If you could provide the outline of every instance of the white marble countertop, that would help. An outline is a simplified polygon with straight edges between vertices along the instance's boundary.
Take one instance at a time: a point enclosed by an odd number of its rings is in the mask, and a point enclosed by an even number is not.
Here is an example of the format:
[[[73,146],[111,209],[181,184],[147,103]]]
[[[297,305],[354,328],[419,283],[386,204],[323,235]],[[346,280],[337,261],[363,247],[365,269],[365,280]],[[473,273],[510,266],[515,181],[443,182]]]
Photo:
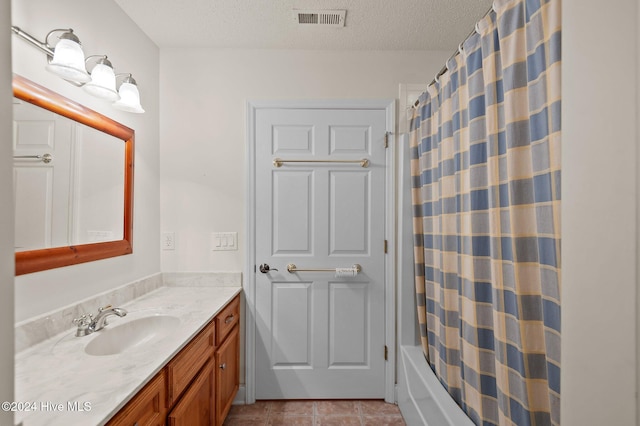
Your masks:
[[[15,422],[24,426],[47,425],[103,425],[158,372],[236,295],[241,292],[241,287],[162,287],[121,306],[129,311],[126,317],[111,316],[105,330],[138,318],[158,314],[176,316],[180,324],[167,335],[114,355],[96,356],[85,353],[84,347],[93,339],[99,337],[100,331],[80,338],[75,336],[75,328],[69,330],[23,351],[15,356]]]

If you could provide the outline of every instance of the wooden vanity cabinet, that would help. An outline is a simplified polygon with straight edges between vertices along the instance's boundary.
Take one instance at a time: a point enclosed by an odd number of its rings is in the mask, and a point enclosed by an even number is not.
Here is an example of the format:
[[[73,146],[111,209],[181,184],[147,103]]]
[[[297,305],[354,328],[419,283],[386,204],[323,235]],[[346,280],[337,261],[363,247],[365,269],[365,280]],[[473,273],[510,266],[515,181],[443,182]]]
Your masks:
[[[222,344],[217,348],[215,353],[216,375],[216,387],[215,392],[217,425],[222,425],[230,409],[235,396],[239,388],[239,328],[237,325],[229,334]]]
[[[212,320],[195,338],[172,359],[166,366],[168,385],[168,406],[172,407],[178,400],[187,387],[192,381],[201,369],[214,355],[215,341],[215,324]]]
[[[224,307],[216,316],[214,320],[216,324],[216,329],[217,333],[216,338],[216,347],[219,347],[235,326],[239,323],[240,311],[240,299],[238,295]]]
[[[214,420],[215,412],[213,404],[214,399],[213,395],[215,384],[215,378],[212,359],[211,358],[182,397],[169,414],[167,418],[167,426],[200,426],[215,425]]]
[[[164,426],[167,411],[166,406],[166,390],[165,375],[164,370],[158,373],[154,378],[107,423],[107,426],[129,426],[133,425],[146,426]]]
[[[217,425],[222,425],[226,416],[230,409],[235,396],[239,388],[239,332],[240,300],[237,296],[215,318],[217,334],[216,339],[215,362],[216,386],[215,390],[216,422]]]
[[[239,387],[239,334],[240,296],[238,295],[222,309],[210,323],[195,337],[121,410],[108,422],[107,426],[123,425],[154,426],[222,426],[237,392]]]
[[[211,321],[199,334],[168,363],[165,369],[167,373],[168,399],[168,406],[173,407],[167,418],[167,425],[172,426],[207,426],[214,425],[214,419],[215,411],[214,406],[215,400],[213,396],[215,385],[215,377],[213,373],[213,360],[215,344],[215,321]]]

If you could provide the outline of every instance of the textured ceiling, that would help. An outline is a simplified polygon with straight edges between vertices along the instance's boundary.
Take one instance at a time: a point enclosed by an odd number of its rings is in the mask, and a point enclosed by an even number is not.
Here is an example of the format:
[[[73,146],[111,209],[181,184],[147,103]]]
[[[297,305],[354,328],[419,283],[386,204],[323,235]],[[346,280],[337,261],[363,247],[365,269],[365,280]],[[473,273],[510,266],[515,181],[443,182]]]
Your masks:
[[[120,6],[159,47],[205,47],[230,48],[377,50],[454,50],[472,30],[475,24],[490,8],[492,0],[115,0]],[[345,28],[336,28],[296,24],[293,18],[293,9],[347,9]]]

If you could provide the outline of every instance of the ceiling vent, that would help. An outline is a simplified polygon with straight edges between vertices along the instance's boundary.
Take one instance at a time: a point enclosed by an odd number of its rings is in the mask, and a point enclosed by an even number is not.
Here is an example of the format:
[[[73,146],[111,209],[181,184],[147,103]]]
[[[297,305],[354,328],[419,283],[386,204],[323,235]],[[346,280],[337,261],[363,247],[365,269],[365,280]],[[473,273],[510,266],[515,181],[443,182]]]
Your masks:
[[[294,18],[297,24],[304,25],[317,25],[335,27],[344,27],[345,23],[346,10],[293,10]]]

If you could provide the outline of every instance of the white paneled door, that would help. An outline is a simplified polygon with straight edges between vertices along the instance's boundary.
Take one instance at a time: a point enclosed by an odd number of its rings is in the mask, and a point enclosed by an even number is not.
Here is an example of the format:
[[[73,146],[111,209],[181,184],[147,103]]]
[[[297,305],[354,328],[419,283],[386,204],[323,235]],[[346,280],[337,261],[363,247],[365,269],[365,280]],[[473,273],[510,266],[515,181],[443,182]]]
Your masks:
[[[257,264],[255,282],[255,391],[256,399],[355,398],[385,398],[385,203],[386,169],[385,135],[387,131],[386,109],[260,108],[255,113],[255,259]],[[334,268],[351,268],[358,264],[361,270],[353,277],[348,269],[337,275]],[[297,272],[288,272],[288,265],[295,265]]]
[[[14,189],[15,223],[15,250],[20,251],[69,245],[70,162],[74,133],[73,122],[30,104],[14,99],[13,114]],[[47,163],[33,157],[49,155],[51,159]]]

